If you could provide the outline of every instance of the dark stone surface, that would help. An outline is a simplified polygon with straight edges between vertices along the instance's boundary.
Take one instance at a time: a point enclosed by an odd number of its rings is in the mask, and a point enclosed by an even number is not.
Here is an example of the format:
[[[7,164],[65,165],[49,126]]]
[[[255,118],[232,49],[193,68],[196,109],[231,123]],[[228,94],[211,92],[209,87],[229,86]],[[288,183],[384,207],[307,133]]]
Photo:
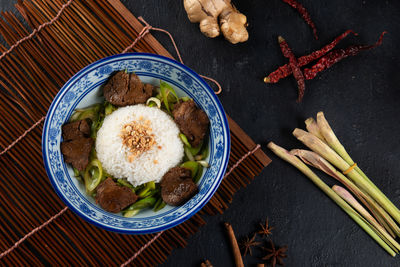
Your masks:
[[[324,1],[300,0],[312,15],[319,31],[320,41],[314,40],[311,31],[295,11],[281,1],[235,0],[236,7],[248,16],[250,38],[248,42],[233,46],[222,38],[208,39],[201,34],[197,25],[189,23],[181,0],[137,0],[124,2],[136,16],[143,16],[151,25],[164,28],[173,34],[186,64],[199,73],[213,77],[219,81],[225,90],[220,97],[226,111],[255,141],[264,145],[271,140],[287,148],[303,147],[290,133],[296,127],[304,127],[303,122],[308,116],[315,116],[318,111],[323,110],[334,129],[352,156],[379,187],[396,205],[400,207],[400,144],[399,140],[400,84],[398,48],[400,44],[400,1],[346,0]],[[216,266],[233,266],[232,257],[222,223],[226,221],[231,222],[239,238],[256,230],[259,222],[267,216],[274,227],[272,239],[278,246],[287,244],[289,248],[285,266],[400,266],[400,260],[391,257],[377,244],[334,203],[304,176],[295,169],[265,150],[274,161],[245,189],[240,190],[235,196],[231,207],[222,215],[206,218],[208,224],[190,239],[185,249],[175,249],[163,266],[198,266],[203,259],[208,259]],[[267,85],[262,82],[263,76],[285,62],[281,54],[276,40],[278,35],[284,36],[297,55],[302,55],[320,47],[347,29],[352,29],[359,33],[359,37],[350,37],[341,43],[340,48],[352,43],[361,44],[375,42],[382,31],[388,31],[382,46],[343,61],[307,83],[307,89],[303,103],[299,104],[295,102],[297,95],[294,78],[288,78],[275,85]],[[255,257],[245,257],[246,266],[254,265],[262,252],[255,250]],[[156,38],[172,51],[170,43],[162,33],[155,33]],[[0,10],[10,10],[14,1],[0,0]],[[321,175],[332,186],[333,181]]]

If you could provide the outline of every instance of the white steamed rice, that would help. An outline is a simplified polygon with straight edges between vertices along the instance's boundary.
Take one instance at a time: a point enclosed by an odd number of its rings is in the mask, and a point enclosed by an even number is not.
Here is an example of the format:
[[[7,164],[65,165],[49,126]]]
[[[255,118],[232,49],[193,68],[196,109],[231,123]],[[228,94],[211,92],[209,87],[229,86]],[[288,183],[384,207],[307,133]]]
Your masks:
[[[104,123],[97,133],[96,146],[97,156],[106,172],[116,178],[125,178],[135,186],[152,181],[159,182],[163,176],[170,168],[174,167],[180,163],[184,154],[183,144],[179,137],[179,130],[177,126],[170,116],[163,111],[155,107],[149,107],[142,105],[135,105],[120,108],[115,111],[104,119]],[[151,149],[139,155],[131,162],[128,161],[129,149],[122,144],[122,139],[120,136],[123,126],[133,121],[138,121],[141,116],[143,120],[149,120],[156,143]],[[157,148],[161,145],[161,149]]]

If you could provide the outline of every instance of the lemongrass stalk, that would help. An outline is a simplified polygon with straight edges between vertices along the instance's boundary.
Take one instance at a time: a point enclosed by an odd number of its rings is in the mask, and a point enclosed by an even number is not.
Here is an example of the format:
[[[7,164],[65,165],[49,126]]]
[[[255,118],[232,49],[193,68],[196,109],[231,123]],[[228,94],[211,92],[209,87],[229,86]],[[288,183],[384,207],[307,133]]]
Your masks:
[[[324,115],[322,111],[317,113],[317,124],[320,131],[326,141],[326,143],[342,157],[350,166],[354,166],[354,162],[344,147],[339,140],[330,126]],[[355,169],[372,187],[379,190],[376,186],[358,166],[356,166]]]
[[[304,144],[312,150],[317,153],[335,166],[340,170],[344,172],[350,168],[350,165],[345,161],[331,148],[329,146],[313,135],[303,130],[299,129],[296,129],[293,131],[293,135]],[[351,170],[347,175],[350,179],[373,198],[400,224],[400,212],[398,208],[376,187],[372,187],[357,171]]]
[[[342,144],[340,142],[333,131],[328,122],[325,118],[324,114],[322,111],[317,113],[317,124],[321,133],[324,137],[328,144],[330,146],[347,162],[351,165],[355,164],[354,163]],[[349,163],[352,162],[351,164]]]
[[[296,156],[300,158],[303,162],[316,168],[324,172],[337,180],[347,187],[354,194],[359,198],[362,202],[374,215],[377,219],[387,230],[392,236],[396,235],[400,236],[400,229],[387,212],[374,200],[368,194],[364,192],[359,188],[351,181],[327,161],[322,157],[316,153],[312,151],[299,149],[295,149],[290,151],[291,154]]]
[[[275,154],[284,160],[290,163],[304,174],[316,185],[323,191],[336,203],[362,228],[384,249],[392,256],[394,257],[396,254],[392,248],[377,234],[369,223],[348,204],[340,197],[327,185],[309,168],[299,159],[291,154],[283,148],[278,146],[271,141],[268,146]]]
[[[319,138],[321,140],[326,143],[326,142],[320,130],[319,129],[317,122],[311,117],[306,120],[305,121],[306,128],[308,132]]]
[[[400,236],[400,228],[392,218],[378,203],[374,202],[375,203],[371,205],[372,210],[373,209],[372,213],[376,216],[376,218],[379,222],[389,233],[393,238],[396,238],[396,236]]]
[[[342,187],[335,185],[332,188],[334,192],[335,192],[341,197],[349,204],[362,216],[373,226],[377,229],[376,230],[380,232],[381,236],[386,242],[387,243],[393,245],[392,249],[393,249],[397,254],[400,249],[400,244],[393,239],[387,232],[372,216],[347,190]]]
[[[334,185],[331,189],[341,197],[357,211],[374,226],[379,223],[377,223],[377,222],[371,214],[354,198],[349,191],[342,187],[337,185]],[[384,229],[385,233],[387,233]]]

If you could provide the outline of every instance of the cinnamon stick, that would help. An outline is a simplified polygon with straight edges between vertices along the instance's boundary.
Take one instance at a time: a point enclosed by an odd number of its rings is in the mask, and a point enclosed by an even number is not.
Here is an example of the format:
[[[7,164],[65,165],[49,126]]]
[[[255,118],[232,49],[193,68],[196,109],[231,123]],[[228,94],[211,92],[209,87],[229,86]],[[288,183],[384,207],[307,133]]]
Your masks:
[[[236,238],[232,227],[230,223],[224,223],[225,227],[231,244],[232,250],[234,257],[236,267],[244,267],[244,266],[241,254]]]
[[[200,267],[213,267],[213,266],[209,260],[204,261],[206,262],[201,263]]]

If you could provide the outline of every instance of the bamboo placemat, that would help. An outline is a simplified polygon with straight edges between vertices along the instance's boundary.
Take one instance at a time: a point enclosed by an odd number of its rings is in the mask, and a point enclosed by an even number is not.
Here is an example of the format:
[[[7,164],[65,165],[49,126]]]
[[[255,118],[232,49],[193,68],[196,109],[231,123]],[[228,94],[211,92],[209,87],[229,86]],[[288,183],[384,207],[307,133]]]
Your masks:
[[[136,39],[143,26],[123,4],[117,0],[38,0],[26,1],[18,0],[17,8],[31,28],[26,28],[12,12],[3,12],[0,21],[0,33],[10,47],[0,46],[0,147],[0,253],[4,253],[0,260],[0,265],[15,266],[65,265],[94,266],[113,266],[123,264],[134,255],[138,255],[131,263],[137,266],[150,266],[164,262],[174,247],[185,247],[187,237],[195,233],[204,222],[201,216],[221,213],[227,208],[236,190],[246,186],[271,161],[233,120],[229,118],[232,142],[228,172],[214,196],[200,212],[184,223],[159,235],[146,235],[134,236],[118,234],[102,230],[84,221],[67,209],[51,187],[43,166],[41,151],[41,135],[43,118],[53,98],[65,82],[74,74],[85,66],[103,57],[120,53]],[[133,51],[155,53],[166,56],[172,57],[156,40],[152,35],[147,34],[134,46]]]

